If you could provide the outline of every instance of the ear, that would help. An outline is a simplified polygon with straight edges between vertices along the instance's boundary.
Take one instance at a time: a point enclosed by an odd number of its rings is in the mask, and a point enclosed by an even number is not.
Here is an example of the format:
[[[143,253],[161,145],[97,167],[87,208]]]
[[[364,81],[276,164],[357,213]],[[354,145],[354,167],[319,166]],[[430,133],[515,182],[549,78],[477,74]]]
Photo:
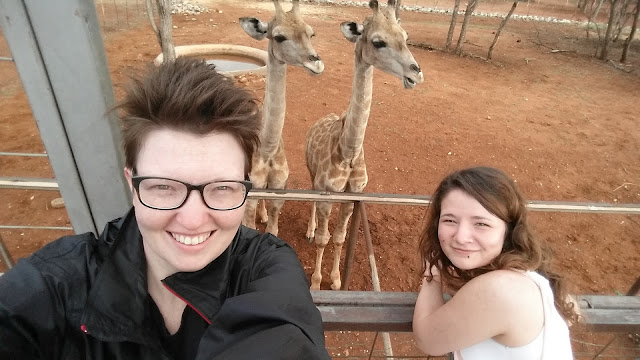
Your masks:
[[[129,187],[132,194],[133,194],[134,190],[132,182],[132,169],[130,168],[125,167],[124,170],[124,175]]]
[[[363,29],[364,29],[362,25],[354,22],[343,22],[340,26],[342,32],[346,39],[353,43],[354,43],[359,39],[362,34]]]
[[[248,35],[257,40],[261,40],[265,38],[266,34],[267,34],[268,24],[263,22],[256,18],[248,17],[243,17],[239,19],[240,26],[245,30]]]

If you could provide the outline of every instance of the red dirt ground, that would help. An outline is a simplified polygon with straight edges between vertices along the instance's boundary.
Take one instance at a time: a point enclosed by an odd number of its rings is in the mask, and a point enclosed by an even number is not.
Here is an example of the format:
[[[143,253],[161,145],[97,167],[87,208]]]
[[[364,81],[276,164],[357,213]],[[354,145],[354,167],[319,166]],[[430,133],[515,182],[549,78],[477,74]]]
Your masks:
[[[511,21],[504,30],[491,61],[483,61],[500,19],[473,17],[464,50],[471,55],[462,57],[412,46],[413,55],[424,71],[426,81],[411,91],[403,90],[399,80],[376,70],[372,109],[365,141],[369,182],[365,192],[431,195],[440,179],[452,170],[475,165],[498,166],[513,177],[529,200],[596,202],[640,205],[640,137],[637,106],[640,93],[640,46],[636,40],[630,54],[630,65],[623,66],[593,59],[594,41],[585,39],[584,30],[577,26]],[[640,274],[640,215],[534,212],[531,217],[539,235],[551,244],[556,253],[557,267],[567,275],[572,293],[624,294]],[[347,107],[351,86],[353,47],[341,34],[338,27],[343,20],[363,21],[369,9],[303,5],[307,22],[315,29],[314,47],[325,62],[324,74],[313,78],[300,68],[288,68],[287,113],[284,136],[290,168],[289,189],[310,189],[310,183],[303,157],[305,132],[316,120],[331,112],[340,114]],[[416,207],[371,205],[367,207],[382,290],[416,291],[419,283],[416,247],[425,208]],[[256,16],[267,22],[273,14],[270,2],[210,0],[208,14],[174,16],[174,44],[233,43],[266,49],[266,42],[252,40],[237,24],[240,16]],[[114,25],[115,9],[105,4],[105,16],[99,11],[104,33],[104,43],[117,98],[129,74],[145,66],[161,51],[144,16],[131,17],[128,26]],[[41,153],[45,151],[14,65],[0,61],[0,152]],[[51,209],[49,202],[60,195],[54,192],[22,190],[1,190],[0,225],[70,226],[65,209]],[[295,248],[309,276],[314,269],[315,248],[304,240],[311,204],[303,202],[287,202],[283,209],[279,234]],[[448,27],[449,16],[404,12],[401,17],[412,42],[443,46]],[[15,259],[26,256],[44,244],[69,231],[2,229],[0,233]],[[0,176],[55,177],[46,158],[0,156]],[[363,355],[367,352],[375,335],[364,333],[328,334],[328,345],[335,356]],[[351,284],[351,290],[373,290],[362,235],[358,242]],[[592,355],[609,340],[610,334],[589,334],[579,328],[573,330],[575,357]],[[418,355],[408,335],[396,335],[394,345],[397,354]],[[264,77],[250,74],[242,84],[263,99]],[[332,260],[332,246],[325,253],[322,288],[329,288],[329,271]],[[625,334],[613,344],[638,352],[638,344]],[[548,6],[560,16],[575,16],[575,10]],[[10,56],[7,44],[0,37],[0,56]],[[486,7],[494,12],[511,5],[489,3]],[[629,354],[628,349],[613,349],[604,354]],[[610,57],[619,58],[618,44]]]

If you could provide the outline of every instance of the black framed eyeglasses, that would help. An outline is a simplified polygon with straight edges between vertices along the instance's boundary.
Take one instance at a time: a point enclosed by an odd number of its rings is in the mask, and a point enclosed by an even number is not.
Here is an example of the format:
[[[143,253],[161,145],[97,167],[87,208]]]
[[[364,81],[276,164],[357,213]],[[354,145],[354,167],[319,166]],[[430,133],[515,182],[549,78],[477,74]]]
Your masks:
[[[173,179],[161,177],[143,176],[133,176],[132,177],[132,184],[136,191],[139,201],[144,205],[150,208],[160,210],[172,210],[182,207],[193,190],[198,190],[205,205],[212,210],[232,210],[240,207],[245,203],[247,195],[252,187],[252,183],[248,181],[227,180],[217,181],[196,185]]]

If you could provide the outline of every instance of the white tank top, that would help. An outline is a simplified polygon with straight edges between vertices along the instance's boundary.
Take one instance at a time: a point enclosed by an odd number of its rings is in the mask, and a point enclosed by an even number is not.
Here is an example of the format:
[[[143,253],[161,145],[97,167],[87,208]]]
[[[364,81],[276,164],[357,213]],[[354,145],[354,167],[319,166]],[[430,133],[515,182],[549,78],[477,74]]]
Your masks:
[[[553,294],[547,279],[532,270],[523,273],[534,281],[540,289],[543,301],[544,325],[540,333],[528,344],[518,347],[508,347],[491,339],[486,340],[454,353],[454,360],[482,360],[486,359],[499,360],[573,360],[568,326],[555,307]]]

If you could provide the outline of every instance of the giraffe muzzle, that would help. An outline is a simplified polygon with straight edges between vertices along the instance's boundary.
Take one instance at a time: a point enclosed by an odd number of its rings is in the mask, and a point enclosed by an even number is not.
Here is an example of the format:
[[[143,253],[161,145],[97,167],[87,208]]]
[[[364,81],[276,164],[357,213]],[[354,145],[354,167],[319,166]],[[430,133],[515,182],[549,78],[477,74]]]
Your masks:
[[[423,73],[420,68],[417,64],[412,64],[411,63],[410,68],[416,74],[411,74],[403,78],[403,85],[405,89],[412,89],[418,84],[422,83],[424,80]]]
[[[308,72],[313,75],[318,75],[322,73],[324,69],[324,64],[318,55],[310,55],[308,58],[309,61],[303,63],[304,68],[307,69]]]

